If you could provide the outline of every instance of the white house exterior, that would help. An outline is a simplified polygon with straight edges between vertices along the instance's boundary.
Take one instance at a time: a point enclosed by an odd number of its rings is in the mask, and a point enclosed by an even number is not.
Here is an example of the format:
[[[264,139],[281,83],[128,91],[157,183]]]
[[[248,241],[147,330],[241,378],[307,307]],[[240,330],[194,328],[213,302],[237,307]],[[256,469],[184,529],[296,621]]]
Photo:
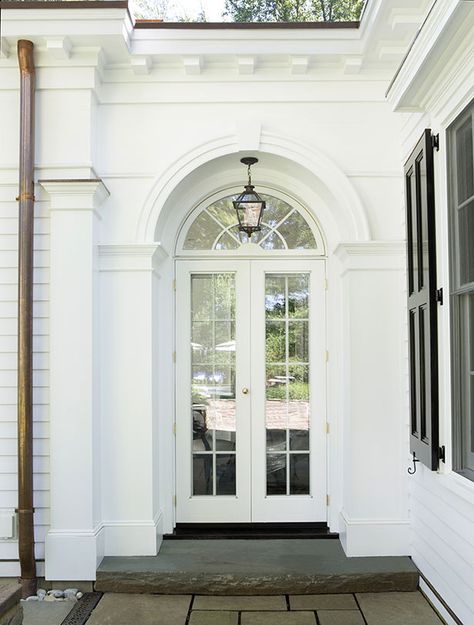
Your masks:
[[[474,101],[474,4],[473,0],[369,0],[359,25],[330,28],[281,27],[276,28],[134,25],[124,2],[10,6],[2,10],[2,56],[0,60],[0,369],[0,575],[17,575],[16,498],[16,353],[19,82],[16,43],[21,38],[34,42],[37,73],[34,334],[34,440],[36,553],[47,579],[93,580],[103,555],[155,555],[177,522],[321,521],[339,534],[347,556],[410,555],[428,581],[464,624],[474,623],[474,483],[453,457],[454,433],[451,320],[453,283],[449,257],[450,176],[454,176],[450,129]],[[220,273],[236,276],[237,363],[234,368],[238,431],[236,496],[210,494],[202,506],[190,491],[190,281],[193,276]],[[420,462],[411,477],[407,300],[404,165],[426,128],[440,138],[434,161],[438,289],[443,287],[444,303],[438,307],[439,443],[447,453],[434,472]],[[311,280],[309,317],[311,492],[305,495],[265,496],[265,448],[264,279],[295,273]],[[200,211],[222,198],[239,193],[247,177],[240,158],[250,155],[260,159],[251,172],[256,189],[295,208],[309,225],[316,243],[305,248],[265,249],[257,245],[227,250],[185,249],[188,230]],[[421,586],[438,602],[423,580]],[[297,462],[289,451],[285,462]]]

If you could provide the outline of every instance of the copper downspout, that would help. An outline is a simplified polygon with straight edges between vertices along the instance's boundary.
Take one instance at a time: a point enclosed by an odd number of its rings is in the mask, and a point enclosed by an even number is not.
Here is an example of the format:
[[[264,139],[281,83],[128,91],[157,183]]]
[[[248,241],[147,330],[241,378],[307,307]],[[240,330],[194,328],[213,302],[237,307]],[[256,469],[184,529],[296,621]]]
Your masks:
[[[32,355],[33,323],[33,243],[34,221],[34,135],[35,71],[33,55],[33,42],[26,40],[18,40],[18,56],[21,80],[20,91],[20,130],[19,203],[18,312],[18,510],[19,554],[21,573],[22,594],[24,598],[36,594],[37,586],[34,537],[33,504],[33,474]]]

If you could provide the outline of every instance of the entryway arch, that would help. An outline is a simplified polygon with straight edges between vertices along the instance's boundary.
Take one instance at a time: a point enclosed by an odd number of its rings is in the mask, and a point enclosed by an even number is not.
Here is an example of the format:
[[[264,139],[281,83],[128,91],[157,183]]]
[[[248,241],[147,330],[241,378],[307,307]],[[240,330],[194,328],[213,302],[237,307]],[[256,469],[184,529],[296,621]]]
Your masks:
[[[281,135],[262,133],[259,149],[245,150],[245,154],[258,156],[259,162],[258,182],[289,193],[307,206],[319,223],[328,243],[328,250],[334,249],[341,241],[365,241],[371,238],[369,222],[362,202],[356,190],[343,170],[326,155],[315,148]],[[189,151],[164,171],[158,173],[140,213],[135,236],[137,243],[159,241],[168,250],[172,249],[178,227],[193,206],[205,199],[211,192],[218,192],[232,185],[238,186],[242,185],[242,169],[239,152],[240,147],[236,136],[227,136],[213,139]]]
[[[170,438],[174,420],[174,384],[170,359],[176,347],[172,330],[176,311],[173,301],[169,296],[174,278],[175,252],[179,234],[190,214],[206,204],[209,199],[240,192],[244,181],[240,158],[242,154],[235,152],[235,143],[230,142],[225,146],[211,146],[210,150],[198,149],[198,157],[186,158],[171,171],[163,173],[153,187],[141,215],[137,236],[150,241],[158,241],[167,254],[160,264],[159,275],[158,296],[153,304],[157,328],[156,364],[159,375],[156,380],[157,398],[153,413],[157,432],[157,461],[159,465],[158,497],[163,514],[165,533],[172,530],[175,518],[173,477],[170,473],[170,466],[175,466],[175,460],[171,458]],[[302,149],[297,158],[304,161],[304,165],[286,156],[269,152],[244,152],[259,157],[259,168],[254,173],[254,182],[257,187],[279,197],[285,197],[290,203],[299,207],[315,226],[322,243],[320,249],[332,259],[332,252],[342,240],[364,240],[370,236],[367,222],[360,200],[345,175],[334,165],[316,157],[312,172],[310,166],[311,151]],[[326,166],[319,169],[329,172],[324,181],[315,174],[321,161]],[[291,155],[296,152],[280,146],[276,148]],[[333,296],[337,298],[337,289],[333,289]],[[337,314],[330,321],[337,323]],[[212,158],[219,150],[221,155]],[[332,492],[336,500],[335,487]]]

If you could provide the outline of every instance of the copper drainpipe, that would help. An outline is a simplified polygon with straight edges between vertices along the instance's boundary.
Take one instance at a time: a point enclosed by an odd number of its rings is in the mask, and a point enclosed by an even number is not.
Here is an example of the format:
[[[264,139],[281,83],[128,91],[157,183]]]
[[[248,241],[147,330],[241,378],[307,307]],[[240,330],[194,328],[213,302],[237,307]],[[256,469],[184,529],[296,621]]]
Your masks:
[[[22,594],[24,598],[36,594],[37,586],[34,537],[33,504],[33,463],[32,366],[33,312],[33,243],[34,221],[34,135],[35,71],[33,55],[33,42],[26,40],[18,40],[18,56],[21,80],[20,89],[20,145],[19,168],[19,230],[18,284],[18,508],[19,554],[21,573]]]

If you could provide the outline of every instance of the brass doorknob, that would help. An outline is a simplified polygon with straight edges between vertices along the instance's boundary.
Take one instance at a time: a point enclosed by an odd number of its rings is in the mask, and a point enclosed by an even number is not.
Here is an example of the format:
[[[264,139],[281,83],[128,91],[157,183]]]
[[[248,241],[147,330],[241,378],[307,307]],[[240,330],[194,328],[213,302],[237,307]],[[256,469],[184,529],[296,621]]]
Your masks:
[[[243,387],[242,389],[242,393],[245,395],[247,395],[249,393],[249,389],[247,387]]]

